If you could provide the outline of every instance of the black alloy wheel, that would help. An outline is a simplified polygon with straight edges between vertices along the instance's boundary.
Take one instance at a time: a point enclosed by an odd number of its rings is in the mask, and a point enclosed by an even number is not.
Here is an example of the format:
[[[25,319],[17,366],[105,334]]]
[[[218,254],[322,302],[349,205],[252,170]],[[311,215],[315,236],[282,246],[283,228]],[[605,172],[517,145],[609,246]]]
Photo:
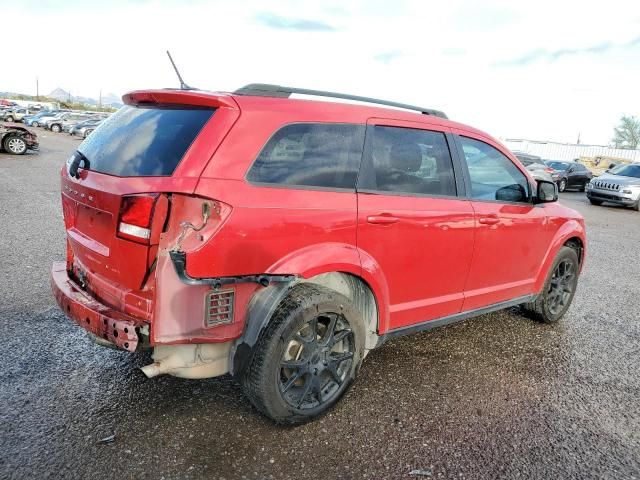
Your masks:
[[[284,400],[293,408],[302,410],[317,408],[323,404],[332,402],[343,384],[350,370],[355,351],[355,345],[353,333],[346,318],[338,312],[327,312],[313,318],[289,338],[280,363],[279,390]]]
[[[565,309],[569,304],[574,292],[576,284],[576,275],[575,266],[570,260],[566,259],[560,262],[556,267],[551,278],[545,300],[548,311],[553,315],[557,315]]]

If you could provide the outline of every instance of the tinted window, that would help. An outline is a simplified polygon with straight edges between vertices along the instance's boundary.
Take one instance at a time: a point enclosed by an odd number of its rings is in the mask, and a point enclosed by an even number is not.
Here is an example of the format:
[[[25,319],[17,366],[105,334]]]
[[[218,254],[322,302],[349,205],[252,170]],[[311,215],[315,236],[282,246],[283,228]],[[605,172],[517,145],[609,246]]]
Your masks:
[[[367,142],[364,166],[359,185],[359,189],[401,193],[456,196],[456,191],[452,160],[444,133],[407,128],[379,126],[369,127],[367,134]]]
[[[341,124],[319,124],[304,123],[285,126],[275,133],[262,150],[247,175],[247,179],[252,182],[284,185],[355,189],[364,139],[364,126]]]
[[[109,117],[77,148],[89,161],[89,170],[120,176],[167,176],[171,175],[193,141],[214,112],[210,109],[162,108],[146,108],[125,106]]]
[[[483,200],[494,200],[514,202],[520,202],[527,201],[529,197],[529,184],[527,178],[510,159],[493,147],[483,142],[465,137],[460,137],[462,146],[468,167],[471,182],[472,198]]]
[[[569,168],[569,164],[565,162],[549,161],[548,163],[547,161],[547,165],[556,170],[561,170],[563,171]]]

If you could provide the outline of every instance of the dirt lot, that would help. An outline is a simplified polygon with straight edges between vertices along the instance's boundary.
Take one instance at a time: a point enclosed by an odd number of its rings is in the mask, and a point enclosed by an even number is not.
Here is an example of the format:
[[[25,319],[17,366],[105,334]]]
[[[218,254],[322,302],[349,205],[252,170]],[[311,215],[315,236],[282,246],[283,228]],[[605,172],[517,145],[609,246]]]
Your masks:
[[[556,326],[541,325],[519,316],[517,310],[487,315],[478,319],[391,342],[366,358],[359,380],[335,410],[317,422],[295,428],[277,427],[256,413],[230,377],[193,382],[170,377],[146,379],[137,368],[149,362],[149,355],[132,355],[96,346],[56,308],[48,286],[48,270],[52,260],[63,259],[64,237],[59,196],[58,170],[79,142],[65,135],[40,131],[41,153],[20,157],[0,154],[1,275],[0,280],[0,357],[5,362],[0,372],[0,478],[249,478],[545,478],[640,478],[640,214],[617,207],[591,207],[582,193],[564,193],[561,201],[585,214],[589,232],[588,259],[574,304],[563,322]],[[115,434],[113,443],[102,444],[97,441]]]

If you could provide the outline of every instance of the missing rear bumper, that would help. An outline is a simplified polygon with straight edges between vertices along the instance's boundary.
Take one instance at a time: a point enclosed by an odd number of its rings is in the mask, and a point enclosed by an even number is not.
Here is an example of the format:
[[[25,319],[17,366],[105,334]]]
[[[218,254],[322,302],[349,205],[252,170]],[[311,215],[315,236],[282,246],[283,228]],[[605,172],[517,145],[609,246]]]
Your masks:
[[[118,348],[132,352],[143,349],[148,347],[148,324],[110,308],[100,303],[79,288],[69,277],[65,262],[54,262],[51,272],[51,285],[53,293],[59,306],[66,315],[85,330],[99,339],[101,344],[107,342]]]
[[[210,285],[215,289],[219,289],[224,285],[246,283],[257,283],[265,287],[272,283],[289,282],[295,279],[295,275],[279,275],[263,274],[221,277],[191,277],[186,271],[186,253],[181,251],[170,251],[169,254],[180,281],[189,285]]]

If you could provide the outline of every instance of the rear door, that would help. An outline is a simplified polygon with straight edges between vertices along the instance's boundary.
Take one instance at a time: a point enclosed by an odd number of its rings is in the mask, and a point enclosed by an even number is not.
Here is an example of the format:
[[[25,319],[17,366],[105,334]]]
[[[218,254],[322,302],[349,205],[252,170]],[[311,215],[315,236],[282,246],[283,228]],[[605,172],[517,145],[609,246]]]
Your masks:
[[[199,174],[211,157],[220,137],[219,129],[227,131],[229,122],[217,117],[216,108],[197,108],[181,105],[148,106],[125,106],[107,120],[77,148],[63,171],[61,191],[67,235],[75,263],[82,268],[129,289],[139,289],[156,256],[159,235],[168,209],[168,201],[165,193],[174,192],[193,193]],[[77,176],[73,176],[75,162],[80,165]]]
[[[532,293],[536,275],[542,262],[551,238],[552,231],[549,227],[545,207],[532,204],[532,187],[525,173],[499,146],[488,139],[462,131],[456,131],[459,150],[465,161],[468,191],[475,213],[475,239],[473,259],[465,289],[465,299],[463,310],[468,311],[506,301]]]
[[[369,119],[367,127],[364,156],[358,182],[358,247],[372,257],[379,266],[387,283],[390,307],[390,324],[380,326],[380,333],[460,312],[463,301],[463,290],[473,250],[473,211],[469,201],[457,195],[462,189],[462,175],[450,152],[450,137],[447,129],[411,122],[404,122],[386,119]]]

